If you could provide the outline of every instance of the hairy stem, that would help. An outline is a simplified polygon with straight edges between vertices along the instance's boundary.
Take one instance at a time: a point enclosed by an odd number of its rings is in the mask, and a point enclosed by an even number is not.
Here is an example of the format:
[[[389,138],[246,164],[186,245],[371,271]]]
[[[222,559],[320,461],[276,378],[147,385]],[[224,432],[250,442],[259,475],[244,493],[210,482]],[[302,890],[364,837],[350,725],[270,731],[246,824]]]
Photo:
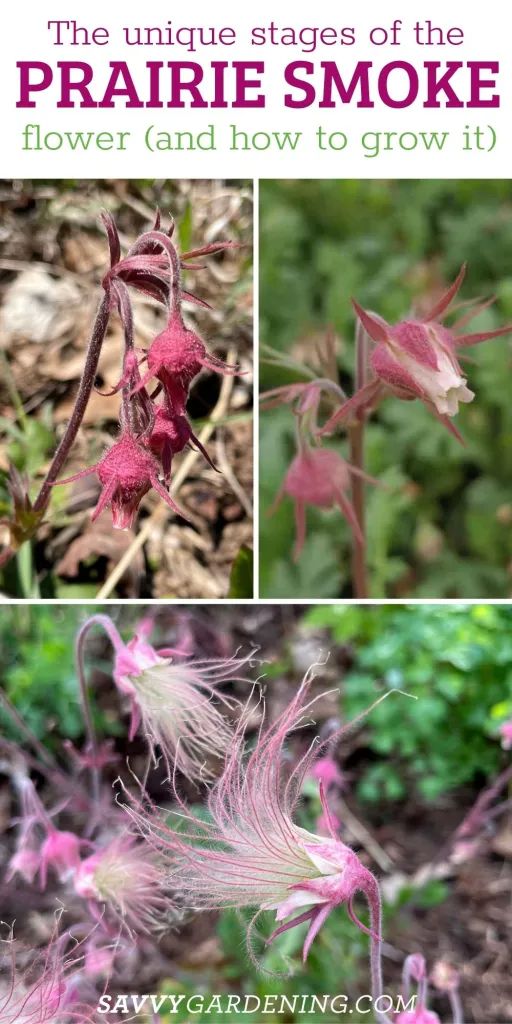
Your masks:
[[[383,991],[382,966],[382,918],[380,893],[378,881],[374,878],[372,887],[367,889],[365,893],[370,913],[370,954],[372,998],[377,1024],[393,1024],[385,1012],[375,1007],[377,1000],[382,1001]]]
[[[366,560],[365,502],[365,484],[363,478],[358,474],[351,474],[351,487],[353,507],[360,529],[362,539],[353,538],[352,559],[352,584],[354,596],[358,598],[368,598],[368,590]],[[355,388],[356,392],[363,388],[367,382],[368,368],[368,341],[367,334],[359,322],[356,329],[355,350],[356,354],[355,377]],[[349,429],[350,459],[353,466],[364,473],[364,441],[365,417],[357,419]]]
[[[87,352],[85,364],[72,414],[65,432],[55,453],[45,479],[33,506],[36,511],[43,511],[48,504],[53,484],[56,480],[74,442],[85,413],[94,383],[101,349],[109,321],[110,307],[110,292],[105,292],[97,312]]]
[[[94,617],[85,622],[77,634],[75,651],[77,672],[79,682],[82,712],[86,729],[88,743],[92,756],[91,773],[93,800],[99,805],[100,793],[100,774],[98,766],[98,746],[95,728],[93,723],[88,688],[85,671],[85,663],[84,650],[86,638],[91,626],[96,623]]]

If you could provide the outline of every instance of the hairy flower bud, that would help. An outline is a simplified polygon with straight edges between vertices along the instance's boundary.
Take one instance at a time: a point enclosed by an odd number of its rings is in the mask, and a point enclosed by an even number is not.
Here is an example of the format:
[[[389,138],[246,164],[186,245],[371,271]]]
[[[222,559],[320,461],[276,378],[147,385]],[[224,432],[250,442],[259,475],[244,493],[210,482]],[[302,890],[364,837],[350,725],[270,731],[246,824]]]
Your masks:
[[[273,508],[277,506],[286,494],[294,500],[296,529],[296,541],[294,551],[295,560],[299,557],[305,543],[306,527],[306,519],[305,510],[307,505],[327,509],[337,505],[350,526],[356,538],[361,540],[361,533],[354,509],[347,495],[350,484],[350,474],[353,473],[375,482],[342,458],[336,451],[329,449],[313,449],[305,446],[294,458],[287,472],[282,486],[277,496]]]
[[[161,406],[156,409],[154,424],[147,442],[148,446],[160,459],[166,482],[170,479],[172,462],[173,457],[184,449],[187,444],[192,444],[196,446],[214,470],[216,468],[205,449],[193,432],[187,418],[184,414],[176,413],[166,406]]]
[[[92,517],[94,521],[109,504],[112,511],[112,520],[115,528],[126,529],[132,526],[141,499],[152,487],[174,512],[186,519],[186,515],[174,502],[158,478],[158,465],[152,453],[129,433],[125,431],[97,464],[70,477],[56,482],[60,484],[67,484],[96,472],[103,488]]]
[[[185,326],[179,310],[173,310],[165,330],[155,337],[147,353],[148,369],[138,387],[143,387],[153,378],[157,378],[163,385],[171,405],[176,412],[183,414],[185,410],[186,397],[191,383],[203,367],[222,374],[236,374],[240,372],[238,366],[230,366],[208,352],[204,343],[196,333]]]

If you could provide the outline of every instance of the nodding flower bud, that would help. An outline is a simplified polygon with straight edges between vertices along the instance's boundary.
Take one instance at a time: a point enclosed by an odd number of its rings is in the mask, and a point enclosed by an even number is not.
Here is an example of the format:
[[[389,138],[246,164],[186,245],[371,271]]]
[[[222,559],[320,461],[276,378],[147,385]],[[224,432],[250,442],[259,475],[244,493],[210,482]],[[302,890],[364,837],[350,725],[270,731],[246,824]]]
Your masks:
[[[436,304],[423,318],[405,319],[392,326],[381,317],[364,309],[354,300],[353,305],[362,326],[375,344],[369,360],[375,377],[339,408],[321,430],[329,434],[338,423],[368,406],[368,402],[374,401],[379,391],[385,388],[401,399],[411,400],[419,397],[460,441],[460,436],[449,420],[458,413],[459,403],[470,403],[475,395],[467,386],[467,381],[458,360],[457,352],[460,347],[468,346],[512,332],[511,325],[491,331],[458,334],[457,329],[462,327],[474,316],[490,303],[476,305],[449,329],[440,322],[460,287],[465,275],[464,265],[454,282]]]
[[[277,507],[284,495],[290,496],[295,502],[296,540],[293,556],[298,559],[305,543],[306,529],[306,519],[305,510],[307,505],[327,509],[337,505],[350,526],[356,538],[361,541],[361,532],[354,509],[347,495],[350,485],[350,473],[356,474],[370,481],[375,482],[342,458],[336,451],[329,449],[314,449],[305,446],[294,458],[287,472],[282,486],[276,498],[273,508]]]
[[[433,984],[440,992],[448,992],[456,990],[459,986],[459,973],[455,967],[446,961],[440,960],[433,965],[430,977]]]
[[[111,506],[113,526],[119,529],[126,529],[132,527],[141,499],[152,487],[174,512],[186,519],[186,515],[174,502],[158,478],[158,465],[152,453],[129,433],[125,431],[97,464],[70,477],[56,482],[60,484],[67,484],[93,473],[97,474],[103,489],[92,516],[94,521],[105,508]]]
[[[501,724],[499,731],[501,738],[501,744],[503,749],[507,750],[512,749],[512,720],[508,720]]]
[[[145,387],[152,377],[158,379],[164,387],[170,402],[178,412],[184,412],[186,396],[191,383],[203,367],[222,374],[239,374],[239,366],[230,366],[208,352],[204,343],[196,333],[185,326],[179,311],[174,310],[164,331],[154,338],[147,353],[148,369],[137,388]]]
[[[161,460],[165,481],[170,480],[173,457],[184,449],[187,444],[194,444],[201,452],[210,465],[215,469],[214,465],[205,449],[193,432],[186,416],[175,412],[166,406],[161,406],[156,409],[154,424],[147,442],[148,446]]]
[[[163,917],[171,908],[170,900],[166,895],[161,867],[154,855],[133,837],[125,834],[114,839],[106,846],[82,861],[74,877],[74,887],[77,894],[86,900],[92,916],[101,923],[105,914],[107,920],[116,923],[120,929],[129,932],[149,932],[166,923]]]

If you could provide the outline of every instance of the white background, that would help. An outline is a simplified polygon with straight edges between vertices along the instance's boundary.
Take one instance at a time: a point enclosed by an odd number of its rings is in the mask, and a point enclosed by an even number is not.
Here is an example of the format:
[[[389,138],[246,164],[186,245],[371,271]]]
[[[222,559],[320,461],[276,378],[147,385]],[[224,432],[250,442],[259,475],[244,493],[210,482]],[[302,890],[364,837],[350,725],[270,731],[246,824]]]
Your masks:
[[[170,2],[107,4],[92,0],[86,3],[59,2],[4,4],[0,40],[2,79],[2,177],[353,177],[508,177],[511,159],[512,72],[510,18],[495,0],[471,7],[466,3],[336,3],[323,0],[306,7],[290,1],[243,6],[230,2],[177,4]],[[192,60],[201,63],[213,60],[265,60],[264,89],[268,100],[265,110],[158,110],[117,108],[113,110],[56,110],[57,89],[41,95],[36,110],[17,109],[18,83],[17,60],[43,60],[55,67],[57,60],[83,60],[95,66],[100,96],[108,78],[108,60],[127,60],[138,85],[145,81],[144,63],[148,60]],[[347,82],[357,60],[371,60],[379,67],[392,60],[405,60],[420,66],[424,60],[499,60],[501,107],[496,110],[424,110],[420,100],[404,110],[386,109],[378,102],[373,110],[362,110],[351,104],[332,110],[286,110],[283,105],[285,64],[297,59],[338,61]],[[239,43],[231,47],[210,47],[191,55],[180,47],[128,47],[122,42],[121,25],[164,25],[170,19],[174,25],[231,25],[238,30]],[[267,24],[272,19],[280,25],[354,26],[360,41],[352,47],[328,46],[308,55],[293,47],[251,47],[248,42],[251,26]],[[39,122],[44,131],[132,131],[128,152],[79,151],[22,152],[21,130],[27,122]],[[445,151],[384,152],[375,160],[365,157],[358,140],[364,131],[430,132],[434,130],[451,132]],[[200,131],[213,122],[216,127],[218,152],[149,152],[143,145],[144,130],[152,122],[162,131]],[[306,140],[298,151],[230,152],[226,144],[232,122],[247,131],[303,131]],[[111,30],[111,44],[101,47],[53,46],[46,26],[49,19],[72,19],[89,27],[99,24]],[[416,47],[411,25],[426,18],[443,27],[458,26],[464,30],[465,42],[460,46]],[[493,153],[463,152],[460,147],[461,131],[466,124],[494,125],[499,136]],[[342,153],[317,151],[313,133],[320,123],[329,131],[343,130],[350,138],[349,147]],[[390,26],[395,17],[403,20],[401,46],[370,46],[366,40],[371,26]]]

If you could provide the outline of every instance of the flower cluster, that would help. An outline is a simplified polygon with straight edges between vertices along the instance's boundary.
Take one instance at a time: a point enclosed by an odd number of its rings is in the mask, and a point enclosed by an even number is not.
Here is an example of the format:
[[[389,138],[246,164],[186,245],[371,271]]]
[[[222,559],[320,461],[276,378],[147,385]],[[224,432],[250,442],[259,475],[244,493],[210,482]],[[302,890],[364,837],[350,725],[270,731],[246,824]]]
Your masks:
[[[283,403],[292,405],[296,418],[298,451],[291,462],[277,500],[288,494],[294,501],[297,533],[294,556],[298,558],[305,540],[305,506],[310,505],[325,509],[338,506],[351,528],[354,548],[363,551],[365,543],[364,503],[364,481],[377,483],[364,474],[363,429],[369,415],[388,394],[407,402],[418,398],[440,422],[461,442],[462,438],[453,421],[461,403],[469,403],[475,398],[459,361],[460,350],[512,332],[511,325],[487,331],[468,333],[465,329],[472,318],[491,304],[492,300],[460,303],[467,308],[450,327],[443,322],[463,282],[466,268],[464,264],[453,283],[432,307],[422,317],[409,317],[392,324],[353,301],[357,319],[355,354],[355,393],[348,398],[339,386],[334,340],[329,333],[323,351],[317,352],[317,367],[302,364],[270,349],[269,362],[302,374],[308,381],[277,387],[262,394],[262,401],[267,408]],[[350,450],[348,461],[336,450],[316,447],[326,438],[341,428],[347,432]],[[363,557],[354,560],[353,582],[357,597],[368,597]],[[329,413],[322,425],[318,422],[322,408]],[[346,494],[351,487],[352,500]]]
[[[207,245],[179,256],[172,238],[173,224],[168,234],[160,230],[160,215],[156,217],[154,228],[141,235],[123,258],[116,225],[110,214],[103,214],[110,250],[110,267],[103,280],[107,307],[101,319],[101,331],[104,336],[111,311],[117,310],[123,326],[125,344],[121,377],[108,394],[121,393],[121,408],[118,438],[97,463],[67,478],[51,482],[65,484],[95,473],[101,485],[101,494],[93,514],[93,520],[107,507],[111,507],[114,528],[125,529],[132,525],[142,497],[152,488],[175,513],[187,518],[169,494],[173,458],[188,445],[199,449],[213,469],[213,463],[193,431],[185,410],[191,384],[203,368],[222,374],[237,374],[239,366],[226,364],[209,352],[200,336],[185,324],[183,313],[183,301],[208,306],[182,286],[182,271],[198,268],[190,262],[193,258],[221,251],[233,244],[229,242]],[[154,338],[146,352],[140,358],[135,347],[133,311],[129,291],[131,287],[154,298],[167,308],[166,328]],[[145,363],[148,367],[142,377],[140,367]],[[148,389],[152,381],[156,385],[151,395]]]

